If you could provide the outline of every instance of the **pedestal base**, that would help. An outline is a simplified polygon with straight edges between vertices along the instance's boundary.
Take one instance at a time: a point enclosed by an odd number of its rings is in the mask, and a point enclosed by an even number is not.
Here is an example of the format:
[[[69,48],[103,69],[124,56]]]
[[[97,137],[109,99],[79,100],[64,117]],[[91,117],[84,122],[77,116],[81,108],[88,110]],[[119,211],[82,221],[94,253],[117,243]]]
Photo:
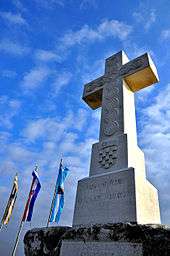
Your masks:
[[[50,228],[34,229],[26,233],[24,240],[25,246],[25,255],[28,256],[53,256],[117,256],[170,256],[170,229],[164,225],[141,225],[130,223],[119,223],[117,224],[97,225],[89,227],[79,228],[72,228],[70,229],[62,227]]]
[[[142,175],[139,175],[137,170],[133,168],[129,168],[120,171],[114,172],[110,172],[106,174],[93,176],[83,179],[79,181],[78,185],[74,215],[73,222],[73,226],[85,226],[98,224],[135,222],[139,224],[160,224],[160,215],[158,197],[156,188]]]

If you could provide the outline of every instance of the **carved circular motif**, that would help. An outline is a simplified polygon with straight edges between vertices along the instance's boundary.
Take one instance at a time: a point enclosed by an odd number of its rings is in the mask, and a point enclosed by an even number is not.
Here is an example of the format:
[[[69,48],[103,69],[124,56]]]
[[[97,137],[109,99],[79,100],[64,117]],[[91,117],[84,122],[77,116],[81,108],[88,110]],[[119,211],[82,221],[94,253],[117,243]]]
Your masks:
[[[104,134],[108,136],[110,136],[114,134],[119,128],[119,125],[117,121],[113,121],[111,122],[107,125],[104,127]]]

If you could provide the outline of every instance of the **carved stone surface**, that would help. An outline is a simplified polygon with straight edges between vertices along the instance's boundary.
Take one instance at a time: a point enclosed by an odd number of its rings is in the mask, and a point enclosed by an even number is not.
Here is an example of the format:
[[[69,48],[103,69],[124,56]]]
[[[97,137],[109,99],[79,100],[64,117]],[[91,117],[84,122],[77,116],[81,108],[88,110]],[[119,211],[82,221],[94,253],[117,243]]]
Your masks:
[[[129,62],[121,67],[120,71],[120,75],[123,76],[127,76],[131,74],[132,73],[134,73],[138,71],[136,70],[142,69],[147,66],[149,65],[147,57],[147,54],[145,54],[137,58],[132,61]]]
[[[103,175],[93,176],[80,180],[78,184],[75,209],[73,221],[73,226],[79,226],[99,224],[114,223],[132,221],[130,222],[145,223],[160,223],[160,217],[158,199],[157,194],[157,190],[143,177],[139,175],[135,175],[135,171],[132,167],[128,169],[123,170],[116,172],[111,172]]]
[[[104,124],[103,127],[103,131],[106,136],[110,136],[114,134],[118,131],[119,131],[120,127],[119,121],[120,117],[119,118],[120,112],[120,106],[119,93],[119,89],[118,87],[112,88],[112,87],[109,83],[105,90],[104,99],[105,105],[104,103],[103,110],[103,114],[104,118],[103,120]]]
[[[28,256],[28,255],[31,256],[59,255],[59,244],[61,243],[61,239],[64,234],[71,228],[69,227],[51,227],[47,228],[45,227],[43,228],[39,228],[33,229],[27,232],[24,238],[24,247],[25,255]]]
[[[89,242],[85,243],[81,241],[63,241],[60,254],[62,256],[113,256],[143,256],[143,252],[142,246],[141,244],[124,242]]]
[[[45,228],[34,229],[27,232],[24,239],[25,249],[25,256],[61,256],[60,252],[62,251],[62,244],[69,242],[80,243],[85,245],[89,243],[95,243],[97,242],[102,244],[115,243],[120,242],[120,246],[125,243],[130,244],[137,244],[143,247],[143,256],[170,256],[170,230],[168,226],[162,225],[142,225],[126,223],[118,223],[116,224],[98,225],[82,228],[72,228],[68,230],[61,234],[61,227]],[[69,250],[63,256],[74,256],[69,254],[71,249],[67,249]],[[90,254],[90,255],[94,256],[96,254]]]
[[[118,146],[116,145],[111,145],[113,146],[109,146],[103,147],[104,148],[100,149],[99,154],[99,162],[101,166],[102,167],[106,169],[110,168],[112,165],[116,164],[117,158],[117,150]]]
[[[99,176],[90,177],[79,181],[74,215],[73,222],[73,226],[82,225],[89,225],[98,223],[104,224],[109,223],[124,222],[129,221],[136,222],[137,220],[136,212],[135,195],[135,187],[134,174],[133,170],[129,170],[116,173],[111,173]]]
[[[127,168],[128,164],[128,159],[126,158],[127,154],[126,155],[127,149],[127,139],[126,135],[121,135],[123,136],[117,136],[117,138],[109,140],[94,144],[92,149],[92,153],[90,169],[90,176],[100,174],[106,173],[114,171],[117,171],[121,169]]]

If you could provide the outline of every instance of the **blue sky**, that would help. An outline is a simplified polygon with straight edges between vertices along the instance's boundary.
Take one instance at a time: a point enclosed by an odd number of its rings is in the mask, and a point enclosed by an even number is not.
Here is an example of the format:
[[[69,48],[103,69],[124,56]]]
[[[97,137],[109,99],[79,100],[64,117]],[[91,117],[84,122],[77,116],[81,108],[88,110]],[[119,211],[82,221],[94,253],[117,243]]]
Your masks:
[[[132,60],[146,51],[150,53],[157,67],[160,79],[160,83],[136,93],[136,101],[138,136],[139,145],[145,153],[148,178],[158,189],[163,223],[170,223],[170,198],[169,193],[170,183],[169,164],[170,140],[170,89],[169,70],[170,52],[168,48],[170,44],[170,11],[170,2],[165,0],[149,1],[125,1],[121,0],[116,2],[109,0],[23,0],[0,0],[0,132],[0,216],[2,216],[16,170],[19,175],[19,194],[14,213],[7,228],[0,232],[0,254],[9,256],[29,189],[31,181],[31,173],[36,163],[40,166],[39,175],[43,186],[35,206],[33,219],[31,225],[26,223],[23,231],[22,238],[27,229],[46,225],[60,157],[63,156],[65,164],[71,169],[71,173],[66,182],[66,202],[60,225],[71,225],[76,191],[77,181],[88,175],[91,149],[91,145],[98,140],[100,110],[93,111],[81,100],[84,83],[92,80],[103,74],[104,68],[104,59],[120,50],[124,50]],[[22,241],[19,246],[18,255],[23,255]]]

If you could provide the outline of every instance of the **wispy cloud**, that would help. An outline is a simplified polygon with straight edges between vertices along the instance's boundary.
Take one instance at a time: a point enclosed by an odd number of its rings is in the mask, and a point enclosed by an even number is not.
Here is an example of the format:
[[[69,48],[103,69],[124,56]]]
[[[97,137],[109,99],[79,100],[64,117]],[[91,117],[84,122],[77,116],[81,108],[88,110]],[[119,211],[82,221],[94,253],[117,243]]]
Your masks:
[[[13,55],[16,56],[22,56],[28,54],[30,52],[30,48],[22,45],[17,42],[14,42],[7,39],[3,39],[5,40],[0,41],[0,52]]]
[[[21,83],[21,86],[25,88],[25,89],[29,91],[30,90],[34,89],[40,86],[48,77],[50,73],[50,71],[48,67],[44,66],[45,67],[36,67],[32,69],[24,75],[23,80]]]
[[[86,123],[87,118],[87,114],[86,110],[82,109],[79,109],[73,113],[72,111],[69,111],[65,117],[63,119],[59,118],[42,118],[35,120],[29,122],[23,131],[22,134],[27,140],[29,142],[34,142],[39,139],[43,139],[43,141],[51,142],[56,143],[60,142],[64,139],[65,140],[66,133],[69,132],[70,135],[70,133],[69,129],[71,129],[75,131],[79,131],[83,128],[85,123]],[[53,144],[50,143],[49,146],[51,147]]]
[[[11,12],[0,12],[0,17],[7,21],[8,22],[14,25],[27,25],[27,23],[25,19],[24,19],[20,13],[15,14]]]
[[[19,112],[21,106],[21,102],[19,100],[15,99],[11,99],[6,96],[1,96],[0,99],[0,126],[4,128],[11,129],[13,126],[13,119]]]
[[[97,7],[97,3],[96,0],[82,0],[80,4],[80,9],[86,9],[90,7],[94,7],[93,8]]]
[[[53,84],[53,88],[56,95],[61,89],[62,88],[67,85],[68,85],[71,80],[72,76],[73,75],[69,72],[64,72],[58,75],[57,76],[54,81]]]
[[[156,22],[156,11],[155,9],[151,9],[147,8],[142,5],[141,6],[139,9],[141,11],[135,11],[133,14],[134,19],[135,17],[136,22],[141,23],[146,31],[150,29],[152,25]]]
[[[34,0],[38,7],[39,6],[49,9],[57,6],[59,6],[64,7],[65,3],[65,0]]]
[[[59,41],[60,41],[60,47],[63,48],[69,48],[75,46],[73,45],[78,45],[91,42],[104,40],[109,37],[120,38],[118,39],[122,40],[126,39],[131,32],[132,31],[132,27],[122,22],[115,20],[106,20],[101,23],[95,28],[92,28],[87,25],[84,25],[80,30],[67,32]]]
[[[161,39],[164,40],[170,39],[170,29],[166,29],[162,31],[161,34]]]
[[[57,55],[54,51],[46,50],[39,49],[35,52],[35,56],[36,60],[44,62],[56,61],[60,61],[61,59],[61,57]]]

